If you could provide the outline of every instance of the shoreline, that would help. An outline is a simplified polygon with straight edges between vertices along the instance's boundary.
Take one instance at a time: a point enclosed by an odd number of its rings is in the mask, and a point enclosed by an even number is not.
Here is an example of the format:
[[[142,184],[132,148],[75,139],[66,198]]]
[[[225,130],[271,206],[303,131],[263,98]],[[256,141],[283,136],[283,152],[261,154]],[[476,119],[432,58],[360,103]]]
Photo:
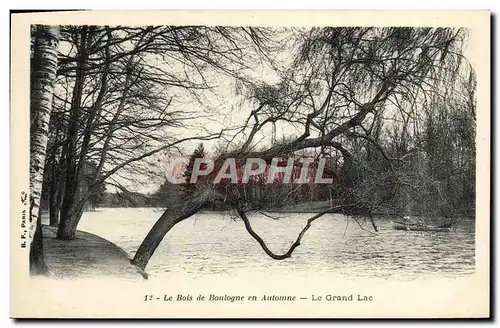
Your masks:
[[[131,279],[147,279],[148,275],[145,271],[132,264],[128,255],[123,249],[110,241],[94,234],[82,231],[77,231],[75,240],[60,240],[56,239],[57,227],[53,227],[46,225],[42,225],[42,229],[44,237],[44,257],[52,277],[59,279],[77,279],[101,276],[107,276]]]

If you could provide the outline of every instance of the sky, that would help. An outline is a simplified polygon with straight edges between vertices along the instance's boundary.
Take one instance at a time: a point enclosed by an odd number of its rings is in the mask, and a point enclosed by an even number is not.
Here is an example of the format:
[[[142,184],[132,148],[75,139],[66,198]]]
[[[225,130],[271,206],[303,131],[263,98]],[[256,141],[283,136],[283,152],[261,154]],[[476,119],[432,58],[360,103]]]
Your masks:
[[[224,128],[240,126],[244,122],[255,105],[248,101],[242,101],[241,97],[235,96],[235,86],[232,78],[219,78],[215,82],[215,92],[206,96],[208,102],[205,109],[203,106],[186,106],[181,109],[197,117],[201,113],[202,117],[190,122],[190,126],[186,128],[178,128],[173,131],[169,131],[170,134],[174,134],[176,138],[180,138],[192,136],[197,133],[201,135],[205,134],[207,130],[213,132],[217,132]],[[268,67],[258,65],[254,69],[251,75],[261,80],[269,83],[273,83],[279,80],[277,75]],[[151,179],[146,179],[147,183],[134,183],[129,189],[145,193],[150,193],[155,191],[163,181],[154,177]],[[474,57],[474,52],[480,44],[480,40],[479,36],[471,32],[464,53],[466,57]],[[292,134],[298,134],[302,132],[288,124],[278,124],[276,128],[276,134],[279,136],[286,136]],[[272,130],[271,125],[269,125],[257,134],[254,140],[264,140],[257,146],[263,146],[263,143],[269,144],[269,136]],[[209,153],[213,153],[217,147],[221,146],[221,140],[212,140],[208,141],[203,141],[205,148]],[[187,156],[195,148],[200,141],[191,141],[183,143],[181,147]],[[168,165],[169,157],[160,157],[158,168],[159,172],[163,172]],[[216,110],[208,112],[208,108],[212,108]],[[477,64],[473,62],[473,67]],[[112,187],[107,189],[111,191]]]

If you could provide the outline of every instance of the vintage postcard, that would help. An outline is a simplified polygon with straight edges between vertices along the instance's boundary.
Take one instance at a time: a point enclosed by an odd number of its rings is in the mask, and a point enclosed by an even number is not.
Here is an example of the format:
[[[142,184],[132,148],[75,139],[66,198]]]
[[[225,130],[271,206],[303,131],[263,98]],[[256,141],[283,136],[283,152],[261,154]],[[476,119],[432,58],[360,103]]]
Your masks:
[[[11,316],[15,318],[486,318],[490,316],[490,12],[486,11],[134,11],[86,11],[11,14]]]

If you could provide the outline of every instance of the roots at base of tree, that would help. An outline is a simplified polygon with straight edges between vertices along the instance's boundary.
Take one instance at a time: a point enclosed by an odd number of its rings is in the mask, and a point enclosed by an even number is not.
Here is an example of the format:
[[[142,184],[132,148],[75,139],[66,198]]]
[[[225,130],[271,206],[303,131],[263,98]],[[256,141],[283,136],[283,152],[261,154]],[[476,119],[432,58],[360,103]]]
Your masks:
[[[62,240],[74,240],[76,236],[76,225],[71,222],[60,222],[57,232],[57,239]]]
[[[43,240],[43,236],[41,224],[41,217],[37,221],[36,228],[32,243],[30,247],[29,260],[30,275],[49,275],[49,270],[46,264],[44,259]]]
[[[146,280],[150,279],[149,278],[149,275],[145,270],[138,266],[139,265],[134,264],[133,259],[131,259],[130,262],[136,269],[139,274]]]
[[[42,259],[41,263],[33,262],[30,261],[30,275],[33,276],[50,276],[51,274],[47,266]]]

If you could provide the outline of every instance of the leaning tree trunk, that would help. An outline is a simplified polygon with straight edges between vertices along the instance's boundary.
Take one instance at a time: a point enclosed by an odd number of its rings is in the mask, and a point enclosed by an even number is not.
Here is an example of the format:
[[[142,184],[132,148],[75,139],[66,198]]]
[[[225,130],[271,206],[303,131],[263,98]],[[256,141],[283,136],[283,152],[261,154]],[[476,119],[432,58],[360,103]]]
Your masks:
[[[167,209],[153,226],[143,241],[131,262],[133,264],[144,270],[155,251],[167,233],[178,223],[190,217],[199,211],[202,207],[213,195],[213,191],[207,189],[197,196],[188,201],[183,204]]]
[[[40,203],[49,127],[49,122],[52,108],[52,104],[54,89],[54,83],[57,71],[57,49],[59,41],[59,27],[55,26],[36,26],[36,31],[32,65],[31,88],[30,123],[30,236],[34,236],[35,240],[30,245],[30,273],[35,274],[46,273],[47,269],[43,259],[43,237],[41,229],[41,223],[39,219],[40,209]]]

